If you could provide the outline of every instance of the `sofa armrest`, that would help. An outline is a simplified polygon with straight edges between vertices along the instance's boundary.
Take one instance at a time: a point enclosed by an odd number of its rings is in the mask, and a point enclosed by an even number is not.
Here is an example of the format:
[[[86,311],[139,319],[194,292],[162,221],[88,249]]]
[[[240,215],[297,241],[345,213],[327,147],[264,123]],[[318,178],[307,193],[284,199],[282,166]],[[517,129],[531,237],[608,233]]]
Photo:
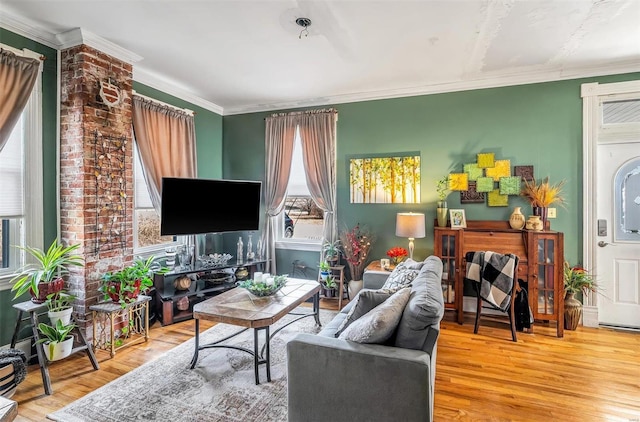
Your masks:
[[[369,270],[364,272],[363,277],[363,289],[379,290],[384,284],[391,273],[392,272],[381,270],[382,271],[373,270]]]
[[[378,345],[356,343],[339,339],[298,333],[287,345],[288,389],[288,409],[289,421],[387,421],[391,420],[414,421],[431,421],[433,408],[433,377],[435,369],[435,357],[429,352]],[[436,330],[430,341],[432,345],[431,352],[435,352],[437,334]]]

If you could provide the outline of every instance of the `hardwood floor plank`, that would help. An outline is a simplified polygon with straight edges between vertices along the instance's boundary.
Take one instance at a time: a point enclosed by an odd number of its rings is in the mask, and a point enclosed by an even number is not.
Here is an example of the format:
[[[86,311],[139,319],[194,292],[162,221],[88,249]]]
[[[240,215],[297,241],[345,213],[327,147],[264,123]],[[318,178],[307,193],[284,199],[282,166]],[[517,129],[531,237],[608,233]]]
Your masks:
[[[464,326],[457,324],[447,314],[438,343],[434,416],[436,421],[561,421],[565,422],[604,421],[640,421],[640,333],[617,331],[606,328],[580,328],[576,331],[565,331],[565,338],[557,338],[554,324],[536,324],[533,334],[518,333],[518,343],[511,341],[508,325],[498,322],[481,323],[479,334],[473,334],[473,317],[467,314]],[[114,359],[105,351],[96,351],[101,370],[94,371],[86,355],[76,355],[51,365],[50,370],[54,395],[45,396],[37,364],[30,366],[27,378],[19,387],[13,399],[19,402],[17,421],[44,421],[47,414],[56,410],[145,363],[156,359],[170,349],[193,338],[195,323],[191,320],[164,327],[156,323],[150,331],[150,341],[118,350]],[[321,308],[336,309],[336,301],[322,301]],[[201,331],[215,325],[201,320]]]

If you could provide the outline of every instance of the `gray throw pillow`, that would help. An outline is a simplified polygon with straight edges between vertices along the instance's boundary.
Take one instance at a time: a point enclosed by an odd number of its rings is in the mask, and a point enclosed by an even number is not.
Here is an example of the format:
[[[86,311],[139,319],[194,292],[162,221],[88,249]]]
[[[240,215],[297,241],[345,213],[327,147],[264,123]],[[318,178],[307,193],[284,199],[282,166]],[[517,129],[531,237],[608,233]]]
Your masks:
[[[367,343],[380,344],[391,338],[402,316],[403,310],[409,298],[411,291],[407,288],[398,291],[381,304],[374,308],[363,316],[352,323],[340,334],[339,338],[360,343]]]
[[[352,323],[389,298],[393,294],[390,292],[386,292],[371,290],[361,290],[355,298],[355,303],[338,329],[335,334],[336,338]]]
[[[430,256],[426,261],[412,285],[410,298],[404,310],[396,332],[395,346],[404,348],[421,350],[426,339],[430,326],[439,330],[439,324],[444,314],[444,302],[441,288],[442,262],[438,257]]]
[[[411,285],[411,284],[418,274],[424,263],[415,261],[409,258],[397,265],[388,277],[381,289],[387,291],[394,292],[404,287]]]

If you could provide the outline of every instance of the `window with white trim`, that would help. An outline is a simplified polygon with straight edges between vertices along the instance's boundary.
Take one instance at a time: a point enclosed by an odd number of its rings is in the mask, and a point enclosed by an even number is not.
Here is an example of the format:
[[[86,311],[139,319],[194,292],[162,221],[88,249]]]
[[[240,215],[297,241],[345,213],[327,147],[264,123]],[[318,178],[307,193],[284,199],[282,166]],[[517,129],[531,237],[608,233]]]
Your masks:
[[[281,217],[278,221],[276,245],[278,248],[308,250],[319,250],[323,237],[324,213],[313,201],[306,183],[306,174],[303,160],[301,140],[297,128],[294,144],[291,171],[285,201],[285,206]]]
[[[143,169],[136,143],[134,141],[134,190],[135,194],[134,205],[134,249],[137,254],[156,253],[162,251],[165,247],[176,243],[176,236],[160,236],[160,217],[153,206],[146,181],[143,174]]]
[[[12,278],[18,268],[24,265],[25,256],[17,246],[27,246],[43,248],[43,204],[42,153],[42,64],[32,92],[19,120],[13,129],[9,139],[0,153],[0,186],[2,186],[2,198],[0,205],[0,287],[9,287],[8,281]],[[26,50],[19,50],[0,44],[2,48],[21,56],[39,58],[41,54]]]

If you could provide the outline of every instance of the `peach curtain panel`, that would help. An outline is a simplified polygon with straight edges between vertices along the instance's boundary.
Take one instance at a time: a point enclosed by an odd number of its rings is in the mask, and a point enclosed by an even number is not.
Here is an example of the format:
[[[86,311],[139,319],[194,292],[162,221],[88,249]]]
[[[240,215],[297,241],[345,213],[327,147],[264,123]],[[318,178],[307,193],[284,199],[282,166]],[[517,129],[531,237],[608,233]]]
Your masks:
[[[162,181],[163,177],[195,178],[197,174],[196,161],[196,143],[194,117],[184,112],[149,100],[134,94],[133,99],[133,127],[143,169],[143,173],[149,189],[149,193],[155,210],[160,215]]]
[[[304,112],[298,116],[298,122],[307,184],[312,198],[315,202],[325,213],[323,232],[323,238],[333,243],[337,238],[336,202],[336,129],[338,113],[335,109],[317,110]]]
[[[39,59],[20,57],[11,52],[0,49],[0,150],[1,152],[22,112],[29,99],[38,75],[40,63]]]
[[[275,114],[265,119],[265,165],[266,175],[263,194],[265,199],[265,218],[262,224],[262,250],[265,251],[267,262],[267,271],[277,275],[275,259],[275,229],[277,225],[277,216],[283,211],[287,187],[291,169],[296,127],[297,123],[292,115]]]

